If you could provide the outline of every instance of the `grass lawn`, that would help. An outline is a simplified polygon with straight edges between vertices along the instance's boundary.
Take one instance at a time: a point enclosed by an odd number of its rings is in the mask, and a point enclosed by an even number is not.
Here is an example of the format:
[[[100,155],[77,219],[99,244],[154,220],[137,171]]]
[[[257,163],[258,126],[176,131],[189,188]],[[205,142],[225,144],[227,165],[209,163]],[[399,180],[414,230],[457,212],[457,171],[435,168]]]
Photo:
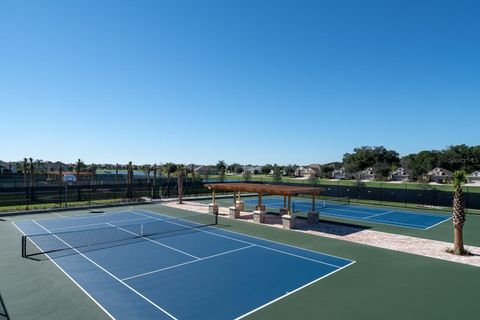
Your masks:
[[[433,185],[429,184],[423,184],[415,182],[394,183],[379,181],[367,181],[362,183],[362,187],[372,187],[383,188],[400,189],[419,190],[432,189],[434,188],[440,191],[452,191],[452,186],[449,184],[444,185],[440,184]],[[318,183],[323,185],[340,186],[353,186],[357,185],[357,180],[341,180],[317,179]],[[311,184],[313,181],[306,179],[302,179],[287,177],[282,177],[282,182],[304,184]],[[268,182],[272,182],[272,175],[257,174],[259,175],[252,175],[251,181]],[[480,193],[480,186],[466,186],[464,190],[468,192]],[[225,180],[236,180],[243,181],[243,177],[240,175],[227,175]],[[208,178],[212,179],[216,179],[220,177],[215,175]]]

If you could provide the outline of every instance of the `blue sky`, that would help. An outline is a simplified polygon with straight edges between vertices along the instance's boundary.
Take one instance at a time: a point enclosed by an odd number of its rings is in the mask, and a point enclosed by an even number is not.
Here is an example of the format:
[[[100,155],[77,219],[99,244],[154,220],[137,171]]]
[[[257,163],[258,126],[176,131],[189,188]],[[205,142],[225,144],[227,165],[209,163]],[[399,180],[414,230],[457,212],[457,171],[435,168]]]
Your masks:
[[[363,145],[384,145],[404,155],[424,149],[438,149],[453,144],[480,145],[480,1],[250,1],[0,1],[0,160],[17,160],[26,157],[72,162],[79,158],[89,163],[121,162],[150,163],[156,162],[213,163],[221,159],[228,162],[253,163],[305,164],[341,160],[343,154]]]

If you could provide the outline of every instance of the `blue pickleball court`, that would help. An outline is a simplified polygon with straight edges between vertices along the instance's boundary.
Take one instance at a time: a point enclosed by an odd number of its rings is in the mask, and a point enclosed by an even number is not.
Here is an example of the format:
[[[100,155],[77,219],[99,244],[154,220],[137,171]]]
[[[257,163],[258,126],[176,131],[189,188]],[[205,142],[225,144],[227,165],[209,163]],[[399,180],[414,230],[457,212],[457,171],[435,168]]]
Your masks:
[[[350,260],[228,231],[204,222],[214,216],[202,215],[200,220],[194,217],[174,218],[139,209],[99,215],[86,215],[75,217],[22,221],[14,223],[24,235],[24,255],[33,259],[45,258],[51,261],[85,292],[105,312],[113,319],[239,319],[328,276],[352,264]]]
[[[324,201],[318,200],[316,206],[316,211],[318,211],[320,216],[332,217],[391,225],[395,226],[426,230],[436,226],[446,221],[450,220],[450,217],[444,214],[429,213],[421,211],[379,208],[368,206],[364,206],[356,204],[354,205],[342,200],[337,201],[332,199]],[[312,209],[311,204],[311,200],[301,199],[296,198],[293,202],[293,212],[307,212]],[[263,203],[269,208],[279,209],[283,207],[283,198],[279,197],[271,196],[263,198]],[[257,199],[248,199],[244,201],[248,205],[253,206],[257,204]]]

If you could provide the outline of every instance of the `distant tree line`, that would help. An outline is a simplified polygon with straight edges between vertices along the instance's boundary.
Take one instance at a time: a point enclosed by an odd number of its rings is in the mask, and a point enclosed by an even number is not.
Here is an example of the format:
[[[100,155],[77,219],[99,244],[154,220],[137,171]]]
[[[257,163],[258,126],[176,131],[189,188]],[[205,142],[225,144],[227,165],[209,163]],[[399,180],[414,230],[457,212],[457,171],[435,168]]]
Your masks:
[[[406,169],[412,179],[418,179],[437,166],[453,172],[459,170],[464,170],[467,172],[472,172],[480,169],[480,146],[468,146],[463,144],[450,146],[442,150],[428,150],[410,154],[400,158],[398,153],[393,150],[388,150],[382,146],[371,147],[365,146],[354,149],[353,153],[346,153],[343,157],[342,163],[347,173],[352,175],[371,166],[375,174],[381,178],[386,178],[392,170],[394,170],[401,166]]]

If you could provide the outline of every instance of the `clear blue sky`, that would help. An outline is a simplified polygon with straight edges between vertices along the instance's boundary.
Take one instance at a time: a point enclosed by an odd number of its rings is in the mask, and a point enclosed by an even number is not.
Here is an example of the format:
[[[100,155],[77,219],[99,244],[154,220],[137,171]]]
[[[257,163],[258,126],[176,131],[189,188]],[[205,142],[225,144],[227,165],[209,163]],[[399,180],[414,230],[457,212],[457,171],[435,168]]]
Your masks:
[[[480,1],[337,1],[269,1],[253,0],[231,1],[8,1],[0,0],[0,160],[17,160],[26,157],[72,162],[79,158],[89,163],[121,162],[150,163],[156,162],[213,163],[219,160],[244,163],[322,163],[341,159],[344,153],[363,145],[384,145],[404,154],[456,144],[480,145]]]

